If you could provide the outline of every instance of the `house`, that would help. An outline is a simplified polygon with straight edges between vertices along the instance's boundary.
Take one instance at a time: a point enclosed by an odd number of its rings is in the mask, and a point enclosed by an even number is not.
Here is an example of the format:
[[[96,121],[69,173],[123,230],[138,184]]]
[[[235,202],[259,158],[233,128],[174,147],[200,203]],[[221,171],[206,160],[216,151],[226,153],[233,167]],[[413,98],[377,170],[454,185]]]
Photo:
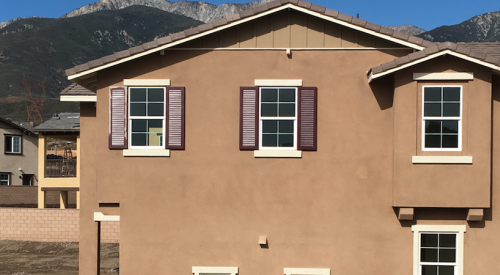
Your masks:
[[[80,65],[66,71],[68,79],[96,94],[74,92],[74,101],[81,101],[81,149],[80,275],[95,274],[99,267],[99,242],[101,221],[120,221],[120,270],[122,274],[284,274],[289,275],[380,274],[429,275],[498,274],[499,212],[493,208],[500,200],[499,175],[494,166],[500,155],[500,148],[496,141],[500,128],[499,58],[474,44],[434,43],[300,0],[279,0]],[[69,93],[64,100],[73,100]]]
[[[0,143],[3,144],[4,151],[0,161],[0,186],[32,186],[37,185],[37,134],[31,130],[31,125],[25,125],[23,126],[8,119],[0,117]]]
[[[71,204],[78,209],[80,208],[80,195],[79,191],[80,183],[80,161],[78,160],[80,155],[80,113],[60,113],[54,114],[52,118],[35,127],[34,130],[38,132],[38,173],[39,177],[38,182],[38,208],[46,208],[48,200],[49,192],[56,192],[59,196],[59,206],[62,210],[68,208]]]

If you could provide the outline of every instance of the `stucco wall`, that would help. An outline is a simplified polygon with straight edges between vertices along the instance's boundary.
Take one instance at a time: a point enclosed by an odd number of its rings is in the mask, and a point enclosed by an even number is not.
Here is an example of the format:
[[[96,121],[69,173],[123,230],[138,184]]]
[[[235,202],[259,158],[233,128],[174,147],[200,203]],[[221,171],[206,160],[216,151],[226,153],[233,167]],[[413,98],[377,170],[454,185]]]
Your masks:
[[[38,166],[38,137],[34,135],[25,135],[17,128],[11,126],[3,122],[0,122],[0,172],[11,172],[11,185],[22,185],[22,179],[19,178],[23,173],[28,174],[34,174],[35,178],[34,183],[37,184]],[[22,135],[22,155],[4,154],[4,142],[5,134],[9,134]],[[23,171],[19,171],[20,167]]]

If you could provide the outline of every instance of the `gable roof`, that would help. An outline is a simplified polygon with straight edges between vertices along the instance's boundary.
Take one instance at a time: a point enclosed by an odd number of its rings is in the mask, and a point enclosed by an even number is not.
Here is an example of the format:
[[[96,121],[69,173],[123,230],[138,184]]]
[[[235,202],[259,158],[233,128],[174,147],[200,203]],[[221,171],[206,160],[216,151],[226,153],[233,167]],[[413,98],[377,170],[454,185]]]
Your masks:
[[[267,15],[289,8],[326,20],[384,39],[418,50],[422,50],[427,47],[436,44],[417,37],[359,19],[306,1],[300,0],[276,0],[256,7],[239,12],[221,19],[161,38],[143,44],[111,55],[76,66],[65,71],[69,80],[75,80],[92,74],[100,70],[116,65],[193,40]]]
[[[34,128],[35,131],[40,132],[80,132],[80,113],[60,113],[58,114],[54,114],[51,119],[48,120]]]
[[[60,96],[79,96],[96,95],[96,93],[92,91],[91,91],[84,87],[75,83],[73,83],[67,87],[62,91],[60,92]]]
[[[451,55],[492,69],[500,72],[500,48],[500,44],[494,47],[482,46],[478,43],[464,44],[466,43],[457,44],[450,42],[445,42],[443,43],[439,43],[422,51],[416,52],[410,54],[372,68],[368,72],[368,82],[370,82],[374,79],[384,76],[414,65],[445,55]],[[485,48],[496,48],[490,52],[492,53],[483,52]]]
[[[14,122],[9,119],[8,119],[1,117],[0,116],[0,121],[11,126],[20,130],[23,134],[32,135],[36,135],[38,134],[34,132],[29,129],[26,128]]]

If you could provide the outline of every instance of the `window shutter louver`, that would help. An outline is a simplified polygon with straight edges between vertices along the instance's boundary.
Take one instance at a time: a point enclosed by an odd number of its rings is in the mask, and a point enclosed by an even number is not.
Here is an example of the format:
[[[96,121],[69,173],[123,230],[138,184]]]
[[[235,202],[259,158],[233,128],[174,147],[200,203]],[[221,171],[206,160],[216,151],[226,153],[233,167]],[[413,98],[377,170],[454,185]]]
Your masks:
[[[259,150],[259,125],[258,121],[259,115],[259,95],[257,87],[240,87],[240,150]]]
[[[299,97],[298,108],[298,145],[296,149],[306,151],[317,151],[317,87],[299,87],[299,92],[298,99]]]
[[[110,120],[109,125],[109,149],[128,149],[127,132],[127,93],[125,87],[110,87],[110,92],[109,101],[110,99],[109,116]]]
[[[185,87],[167,87],[167,114],[166,129],[167,127],[166,136],[166,140],[165,144],[167,149],[174,149],[181,150],[185,149],[185,134],[184,136],[185,128]]]

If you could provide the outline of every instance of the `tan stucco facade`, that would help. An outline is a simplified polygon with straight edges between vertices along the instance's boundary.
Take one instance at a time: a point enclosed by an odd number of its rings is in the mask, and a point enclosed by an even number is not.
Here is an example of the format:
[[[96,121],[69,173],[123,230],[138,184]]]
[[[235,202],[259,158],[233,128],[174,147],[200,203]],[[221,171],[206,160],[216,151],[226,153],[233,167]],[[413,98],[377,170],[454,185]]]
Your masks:
[[[32,185],[38,185],[38,137],[32,133],[30,135],[26,134],[23,130],[0,121],[0,145],[2,150],[0,160],[0,173],[10,173],[10,185],[16,186],[23,185],[22,174],[33,174]],[[6,154],[4,147],[6,135],[17,135],[21,136],[21,154]]]
[[[284,274],[285,268],[330,269],[330,274],[414,274],[414,234],[411,225],[451,225],[463,229],[463,274],[495,274],[500,272],[496,250],[500,246],[498,214],[491,210],[500,199],[500,192],[491,184],[500,180],[493,166],[500,151],[493,138],[500,128],[498,79],[492,77],[490,70],[466,61],[445,57],[403,70],[368,84],[366,72],[370,68],[410,53],[412,49],[338,49],[293,51],[291,57],[282,51],[260,49],[238,50],[166,50],[97,72],[97,103],[81,103],[81,160],[80,275],[96,274],[98,223],[94,221],[94,212],[120,216],[120,274],[189,274],[198,267],[237,267],[238,274]],[[318,88],[317,151],[304,151],[301,158],[256,158],[253,151],[239,151],[240,86],[254,86],[255,79],[300,79],[304,85]],[[123,86],[124,79],[169,79],[172,86],[185,86],[185,150],[170,150],[170,157],[125,157],[123,150],[109,150],[109,86]],[[421,150],[421,85],[461,85],[463,89],[463,107],[462,150],[457,152],[430,152]],[[413,81],[413,73],[444,72],[473,72],[473,80]],[[472,156],[472,164],[413,164],[412,156]],[[484,209],[484,220],[471,222],[466,220],[470,208]],[[414,219],[398,221],[399,207],[414,208],[406,213]],[[119,204],[119,207],[99,207],[99,204]],[[268,245],[258,245],[264,237]]]

